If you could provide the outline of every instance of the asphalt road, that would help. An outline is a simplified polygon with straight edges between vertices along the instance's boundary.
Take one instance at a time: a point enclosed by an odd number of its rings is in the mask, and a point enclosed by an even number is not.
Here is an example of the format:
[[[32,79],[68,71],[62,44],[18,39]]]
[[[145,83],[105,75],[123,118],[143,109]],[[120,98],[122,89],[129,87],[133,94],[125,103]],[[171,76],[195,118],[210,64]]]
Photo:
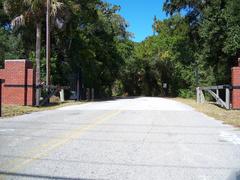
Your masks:
[[[150,179],[157,180],[240,180],[240,133],[239,129],[226,125],[195,111],[189,106],[167,99],[140,97],[142,98],[123,99],[90,103],[66,107],[56,110],[29,114],[12,118],[0,119],[0,179],[95,179],[146,180]]]

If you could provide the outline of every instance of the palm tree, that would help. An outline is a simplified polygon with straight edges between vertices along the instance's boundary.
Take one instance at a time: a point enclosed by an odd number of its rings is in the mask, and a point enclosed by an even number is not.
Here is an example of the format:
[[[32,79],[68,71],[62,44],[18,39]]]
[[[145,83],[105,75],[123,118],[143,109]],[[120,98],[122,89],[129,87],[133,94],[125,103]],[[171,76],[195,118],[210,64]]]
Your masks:
[[[40,63],[41,41],[41,30],[42,20],[46,12],[46,4],[47,6],[46,0],[5,0],[4,3],[4,9],[6,13],[7,14],[12,17],[14,17],[11,22],[12,27],[15,28],[25,25],[26,22],[33,21],[35,25],[36,29],[36,60],[35,58],[36,64],[36,87],[37,85],[36,92],[36,105],[39,106],[40,96],[40,92],[41,92],[39,87],[40,83]],[[63,5],[63,3],[57,0],[51,0],[51,14],[52,16],[56,16],[58,11],[62,9]]]

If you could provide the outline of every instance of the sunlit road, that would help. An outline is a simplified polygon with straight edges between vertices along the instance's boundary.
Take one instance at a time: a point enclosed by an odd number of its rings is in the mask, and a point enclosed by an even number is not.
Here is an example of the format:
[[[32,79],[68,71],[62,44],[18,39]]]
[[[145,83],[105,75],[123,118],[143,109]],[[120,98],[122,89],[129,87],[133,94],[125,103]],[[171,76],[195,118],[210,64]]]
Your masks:
[[[188,106],[168,99],[140,97],[141,98],[133,98],[89,103],[81,105],[70,106],[51,111],[39,112],[13,118],[0,119],[0,179],[97,179],[146,180],[150,179],[157,180],[235,180],[240,179],[240,130],[222,123],[197,112]]]

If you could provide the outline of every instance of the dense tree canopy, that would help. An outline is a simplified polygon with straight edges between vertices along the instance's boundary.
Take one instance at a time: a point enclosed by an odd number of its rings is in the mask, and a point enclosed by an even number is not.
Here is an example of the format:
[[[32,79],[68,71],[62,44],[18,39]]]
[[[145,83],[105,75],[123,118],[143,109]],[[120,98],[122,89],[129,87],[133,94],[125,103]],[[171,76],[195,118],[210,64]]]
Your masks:
[[[69,85],[69,78],[74,74],[80,74],[85,87],[94,87],[98,97],[113,95],[139,95],[160,96],[164,95],[181,96],[193,96],[196,86],[212,85],[230,83],[230,77],[231,67],[236,65],[236,60],[240,54],[240,8],[237,0],[207,0],[203,1],[195,0],[165,0],[163,10],[170,15],[168,19],[162,21],[153,16],[153,35],[146,38],[143,42],[138,43],[131,41],[131,33],[127,32],[128,23],[118,14],[120,7],[101,0],[53,0],[51,18],[51,46],[52,50],[51,65],[52,72],[51,76],[52,84]],[[2,67],[4,59],[15,58],[28,58],[35,63],[40,59],[41,79],[45,80],[45,19],[46,5],[45,1],[31,0],[0,0],[0,63]],[[38,23],[42,34],[42,39],[36,39],[36,29]],[[36,51],[36,40],[42,46]],[[20,24],[17,29],[13,27]]]
[[[240,35],[239,30],[240,10],[237,0],[213,0],[209,1],[189,0],[166,0],[163,8],[167,14],[171,15],[169,19],[163,21],[159,21],[154,18],[154,30],[157,34],[148,38],[139,44],[136,44],[132,55],[128,62],[127,66],[124,68],[125,72],[122,86],[131,94],[136,95],[163,95],[163,83],[167,82],[169,86],[168,89],[170,95],[185,96],[193,96],[196,87],[201,86],[223,84],[230,84],[231,67],[235,66],[239,55]]]
[[[120,67],[128,53],[128,51],[124,41],[128,41],[130,35],[126,30],[127,24],[123,18],[117,13],[121,7],[112,5],[99,0],[83,0],[79,1],[67,0],[52,0],[51,36],[52,58],[51,57],[52,75],[51,77],[54,84],[68,85],[68,77],[72,74],[81,72],[85,87],[94,87],[99,95],[110,95],[112,85],[116,78]],[[45,1],[35,1],[25,0],[19,1],[5,0],[1,0],[1,25],[0,38],[5,40],[1,44],[1,62],[7,58],[30,58],[35,64],[41,57],[41,75],[43,81],[45,73],[45,18],[46,5]],[[43,32],[41,39],[36,39],[35,33],[40,30]],[[41,44],[42,48],[37,48],[35,54],[35,46],[36,40]],[[40,29],[35,30],[36,26]],[[14,25],[18,27],[14,29]]]

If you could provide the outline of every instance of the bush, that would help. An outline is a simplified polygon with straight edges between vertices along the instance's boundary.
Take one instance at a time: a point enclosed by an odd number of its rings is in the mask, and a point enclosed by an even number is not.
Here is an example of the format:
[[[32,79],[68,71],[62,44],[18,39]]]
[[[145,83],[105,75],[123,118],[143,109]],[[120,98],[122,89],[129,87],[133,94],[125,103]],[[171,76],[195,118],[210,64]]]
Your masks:
[[[195,92],[193,90],[187,89],[180,89],[178,95],[183,98],[191,98],[195,97]]]
[[[113,85],[112,91],[112,95],[115,96],[122,96],[124,93],[124,87],[122,81],[118,80],[116,80]]]

